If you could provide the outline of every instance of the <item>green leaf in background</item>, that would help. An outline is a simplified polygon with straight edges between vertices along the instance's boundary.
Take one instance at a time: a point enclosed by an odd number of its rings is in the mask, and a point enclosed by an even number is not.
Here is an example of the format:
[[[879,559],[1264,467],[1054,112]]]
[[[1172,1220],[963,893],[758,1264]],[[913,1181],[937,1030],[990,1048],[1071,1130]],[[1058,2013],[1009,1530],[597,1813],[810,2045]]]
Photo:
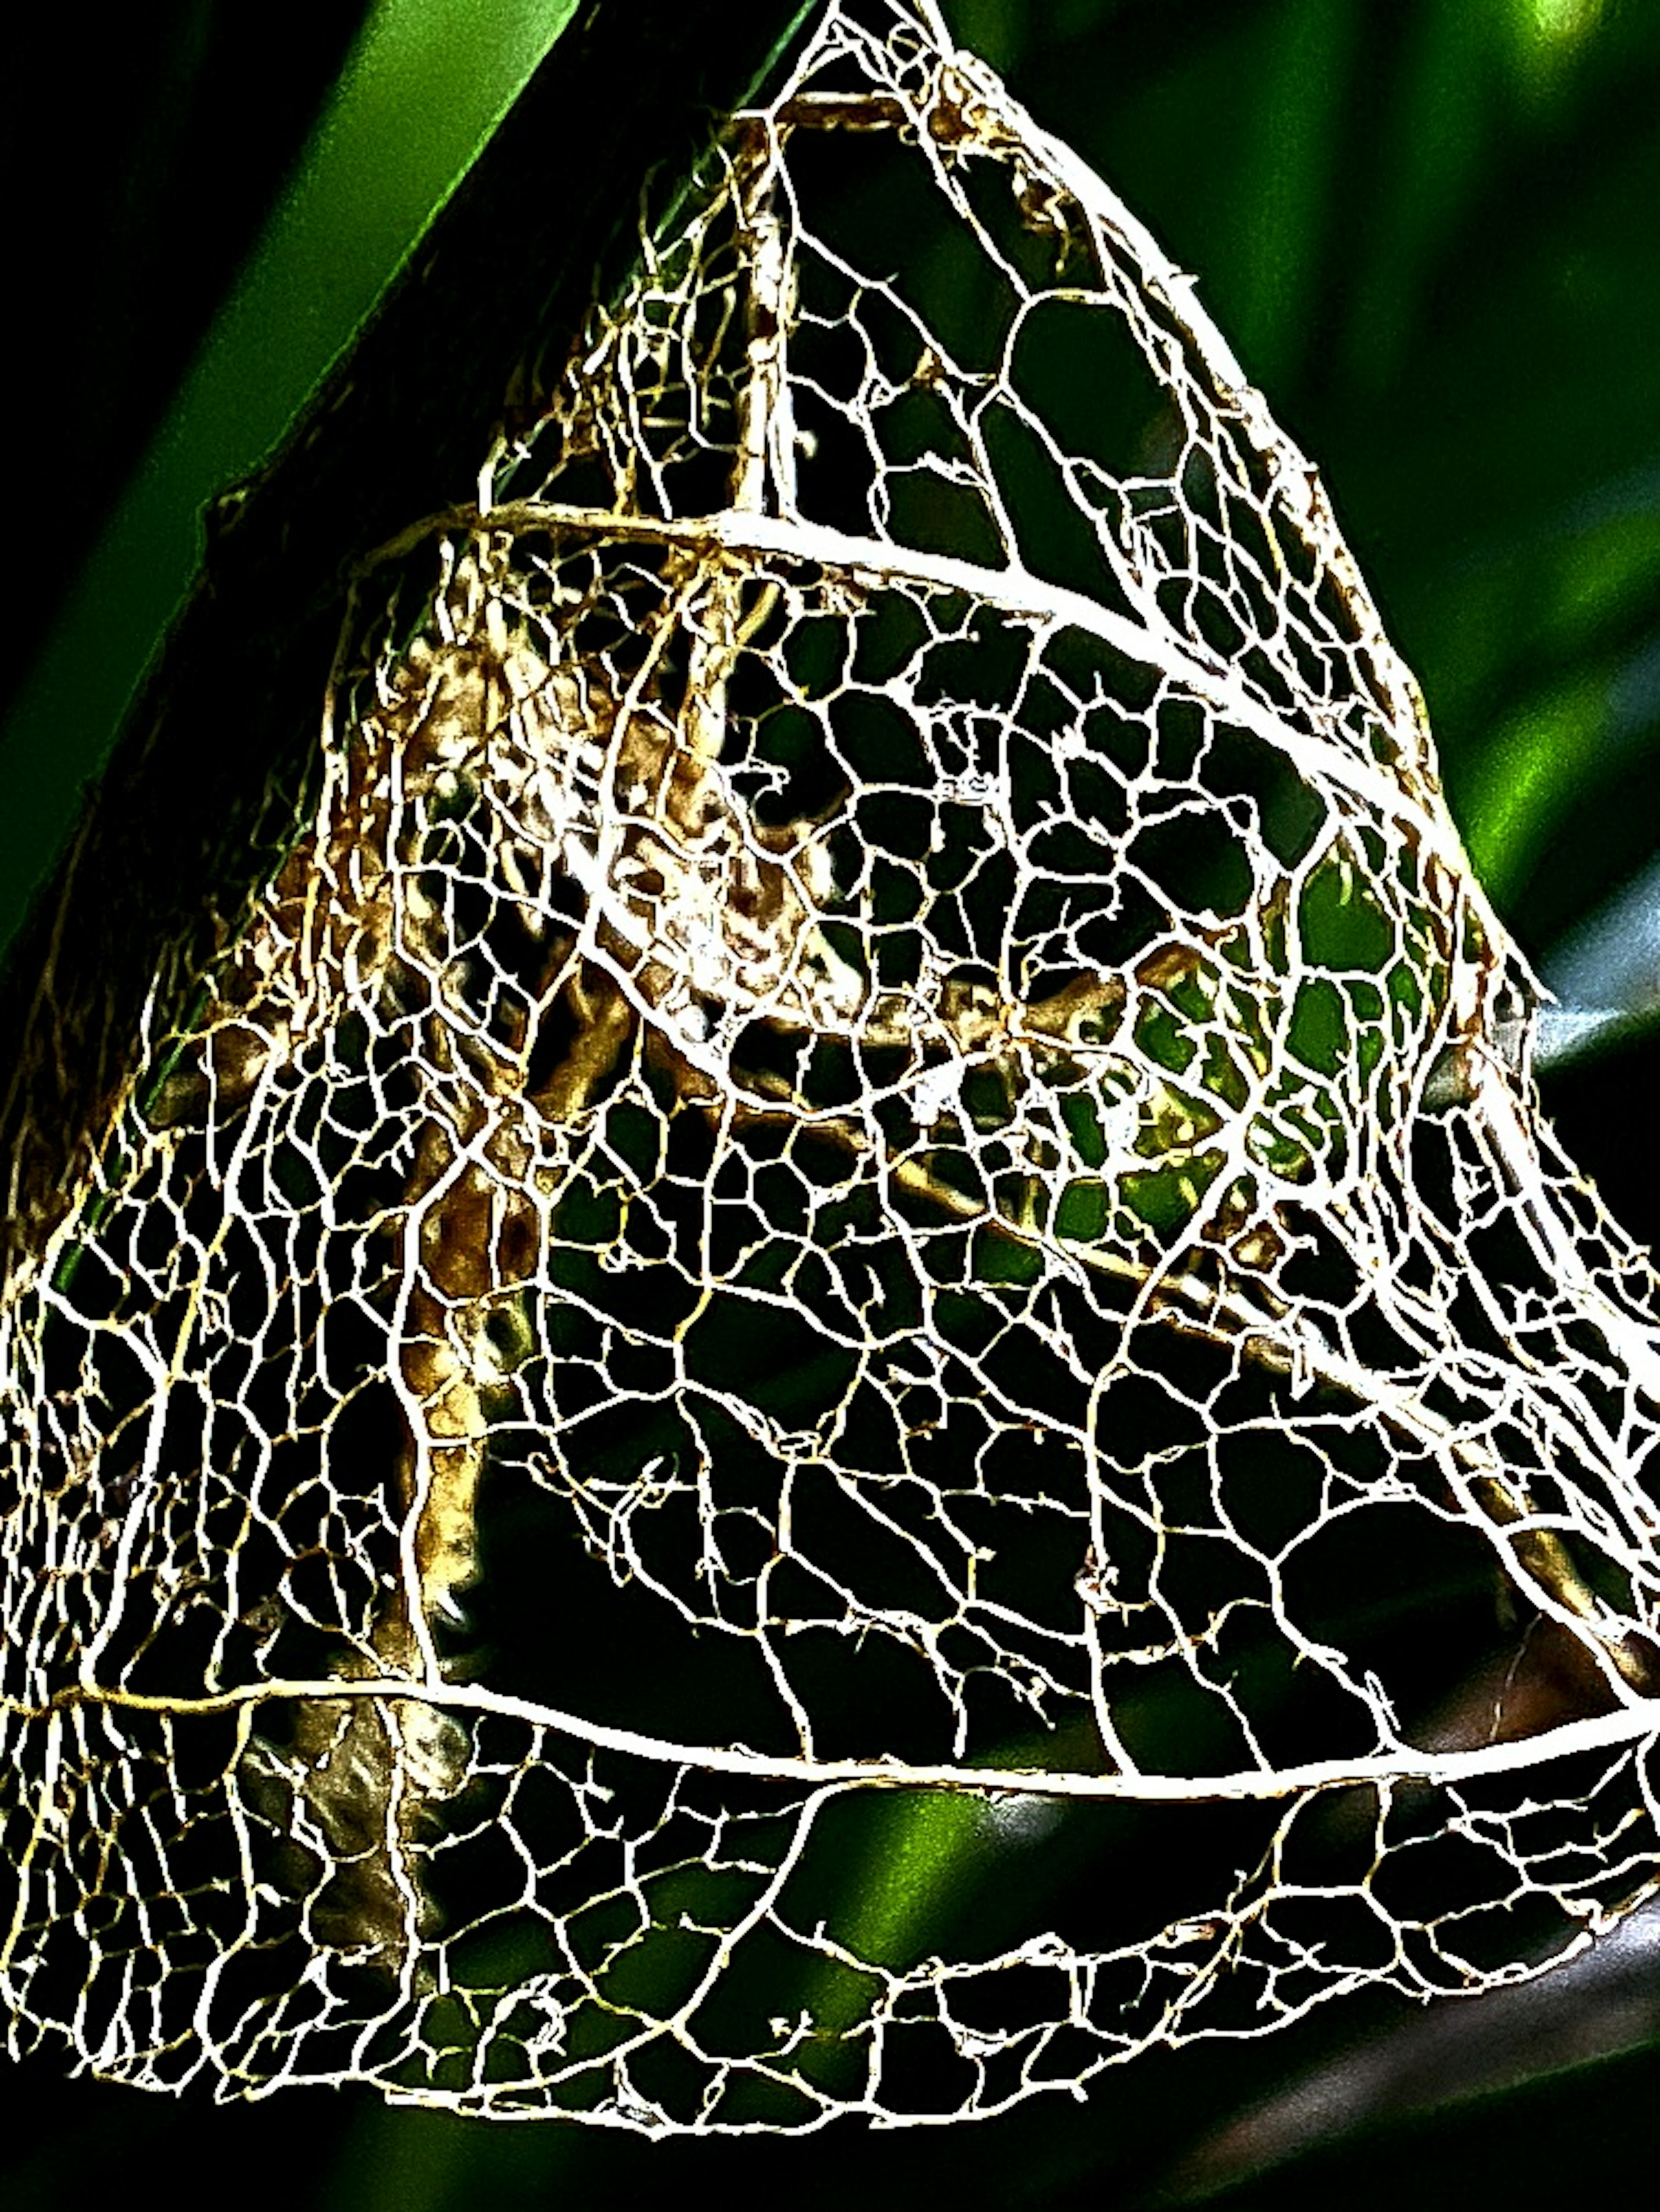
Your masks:
[[[574,11],[576,0],[377,0],[262,240],[208,335],[161,432],[113,514],[9,718],[0,747],[9,803],[0,813],[0,944],[15,930],[30,890],[67,833],[78,781],[95,774],[139,676],[190,582],[201,551],[200,514],[210,501],[255,467],[282,436],[419,240]]]

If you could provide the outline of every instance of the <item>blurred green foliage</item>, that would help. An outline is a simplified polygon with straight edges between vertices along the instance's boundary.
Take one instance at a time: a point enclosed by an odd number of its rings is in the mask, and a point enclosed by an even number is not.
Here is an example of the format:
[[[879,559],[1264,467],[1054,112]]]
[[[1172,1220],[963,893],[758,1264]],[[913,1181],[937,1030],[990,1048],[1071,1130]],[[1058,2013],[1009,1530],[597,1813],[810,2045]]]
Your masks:
[[[325,87],[312,135],[283,185],[264,232],[214,318],[157,437],[119,501],[39,650],[0,739],[12,804],[0,811],[0,945],[18,924],[29,891],[69,831],[79,780],[94,773],[148,658],[189,584],[199,554],[198,514],[215,495],[255,468],[283,434],[420,239],[573,11],[576,0],[374,0],[336,83]]]
[[[1660,7],[1597,0],[946,0],[957,33],[1002,71],[1039,120],[1098,166],[1186,268],[1279,417],[1321,468],[1367,578],[1428,696],[1449,792],[1474,856],[1525,951],[1539,956],[1653,855],[1660,719]],[[0,812],[0,927],[10,927],[187,576],[199,506],[266,450],[442,202],[477,145],[571,13],[571,0],[379,0],[337,82],[318,84],[318,125],[257,254],[225,301],[167,424],[57,617],[25,642],[38,656],[3,740],[10,805]],[[416,2212],[666,2195],[708,2183],[829,2206],[855,2189],[885,2204],[927,2188],[1007,2205],[1124,2203],[1252,2087],[1328,2054],[1340,2031],[1318,2018],[1283,2040],[1148,2060],[1076,2109],[1028,2108],[1001,2123],[900,2142],[838,2130],[824,2143],[648,2146],[563,2130],[502,2129],[309,2094],[213,2116],[20,2074],[39,2110],[0,2152],[0,2197],[18,2208],[101,2202],[135,2151],[176,2161],[202,2146],[293,2202]],[[1449,2204],[1456,2172],[1511,2204],[1542,2203],[1560,2183],[1505,2108],[1377,2144],[1345,2146],[1229,2197],[1238,2205],[1392,2202],[1408,2181],[1422,2202]],[[989,1879],[985,1823],[954,1800],[885,1806],[846,1867],[849,1932],[880,1954],[919,1956],[957,1891],[966,1910]],[[1653,1168],[1634,1169],[1605,1110],[1606,1069],[1559,1099],[1592,1169],[1638,1206],[1637,1232],[1653,1235]],[[1613,2188],[1648,2155],[1614,2131],[1576,2153],[1576,2184]],[[1654,2079],[1650,2057],[1602,2070],[1607,2111],[1622,2112]],[[1590,2114],[1551,2087],[1528,2107],[1590,2136]],[[1425,2179],[1444,2144],[1468,2145],[1440,2185]],[[1653,1055],[1622,1064],[1620,1085],[1654,1083]],[[1003,1880],[1037,1878],[1011,1842]]]

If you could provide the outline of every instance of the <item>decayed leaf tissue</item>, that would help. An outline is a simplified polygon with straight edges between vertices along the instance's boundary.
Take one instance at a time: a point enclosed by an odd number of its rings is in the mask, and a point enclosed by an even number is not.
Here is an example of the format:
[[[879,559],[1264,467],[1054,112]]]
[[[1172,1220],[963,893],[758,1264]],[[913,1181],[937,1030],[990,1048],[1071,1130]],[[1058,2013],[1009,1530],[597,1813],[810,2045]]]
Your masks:
[[[1442,805],[1424,715],[1304,460],[1172,266],[1111,192],[949,41],[928,0],[830,0],[767,103],[733,116],[702,181],[589,322],[544,414],[482,456],[477,503],[422,520],[362,563],[346,609],[310,812],[238,937],[185,1006],[155,1003],[124,1102],[79,1176],[25,1217],[3,1303],[3,1999],[12,2035],[133,2083],[365,2080],[424,2102],[665,2131],[983,2114],[1182,2036],[1264,2031],[1353,1986],[1474,1990],[1579,1946],[1656,1885],[1660,1577],[1649,1472],[1660,1384],[1653,1278],[1541,1127],[1528,1063],[1533,998]]]

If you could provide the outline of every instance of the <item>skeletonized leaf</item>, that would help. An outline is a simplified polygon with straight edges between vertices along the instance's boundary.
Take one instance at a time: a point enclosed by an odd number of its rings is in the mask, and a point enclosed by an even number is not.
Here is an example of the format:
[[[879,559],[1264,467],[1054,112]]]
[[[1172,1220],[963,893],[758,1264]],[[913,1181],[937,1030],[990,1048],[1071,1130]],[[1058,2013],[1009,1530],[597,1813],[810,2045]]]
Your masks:
[[[1305,460],[1279,431],[1182,276],[1121,203],[916,5],[830,0],[779,85],[741,114],[538,401],[482,457],[477,494],[365,557],[345,607],[313,804],[240,932],[184,1004],[159,987],[115,1116],[27,1186],[4,1310],[7,1929],[0,1978],[20,2040],[54,2032],[98,2072],[144,2084],[359,2079],[461,2111],[562,2114],[649,2130],[806,2126],[845,2108],[898,2120],[987,2112],[1187,2034],[1265,2029],[1360,1983],[1468,1990],[1573,1945],[1651,1887],[1656,1514],[1645,1480],[1660,1376],[1649,1273],[1541,1128],[1528,1066],[1532,987],[1474,882],[1440,796],[1425,719]],[[1529,1630],[1475,1707],[1455,1694],[1508,1618]],[[1018,1838],[1037,1872],[1000,1888],[984,1869]],[[1158,1880],[1111,1879],[1133,1824]]]

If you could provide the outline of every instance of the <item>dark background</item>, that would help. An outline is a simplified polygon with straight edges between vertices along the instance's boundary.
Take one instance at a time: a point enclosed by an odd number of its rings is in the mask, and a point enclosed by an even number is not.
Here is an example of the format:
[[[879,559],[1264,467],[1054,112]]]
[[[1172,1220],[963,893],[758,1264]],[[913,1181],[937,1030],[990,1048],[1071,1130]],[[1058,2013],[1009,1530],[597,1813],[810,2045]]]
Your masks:
[[[1037,115],[1105,173],[1186,269],[1282,422],[1320,466],[1365,575],[1428,696],[1450,798],[1477,863],[1523,950],[1539,961],[1655,855],[1660,730],[1660,7],[1640,0],[960,0],[952,21]],[[10,347],[11,650],[0,661],[11,720],[1,745],[0,925],[9,928],[58,842],[181,575],[191,506],[99,567],[89,620],[40,660],[107,522],[133,492],[250,467],[300,394],[296,319],[326,359],[331,271],[386,251],[372,183],[311,239],[313,284],[235,357],[246,386],[211,420],[168,412],[327,103],[365,12],[348,3],[272,19],[225,0],[157,0],[89,26],[42,13],[9,33],[17,127],[7,133]],[[1085,2106],[1056,2100],[976,2128],[879,2136],[850,2126],[805,2142],[645,2144],[575,2129],[500,2127],[390,2111],[358,2093],[295,2092],[230,2109],[66,2081],[46,2060],[0,2070],[0,2202],[14,2209],[104,2205],[143,2175],[180,2193],[410,2212],[672,2197],[696,2185],[829,2207],[854,2191],[883,2207],[928,2193],[1031,2206],[1134,2204],[1233,2109],[1361,2036],[1400,2034],[1397,2010],[1334,2011],[1263,2045],[1207,2046],[1107,2077]],[[1513,2069],[1538,2077],[1508,2094],[1354,2130],[1217,2201],[1240,2207],[1483,2202],[1542,2206],[1568,2191],[1647,2200],[1660,2053],[1647,2048],[1554,2075],[1569,2039],[1547,2031]],[[1660,1236],[1660,1056],[1640,1023],[1612,1048],[1543,1074],[1544,1100],[1565,1141],[1640,1240]],[[524,6],[447,10],[472,40],[526,37]],[[453,88],[412,70],[396,88],[415,139]],[[1474,2076],[1455,2048],[1437,2070],[1449,2097]]]

